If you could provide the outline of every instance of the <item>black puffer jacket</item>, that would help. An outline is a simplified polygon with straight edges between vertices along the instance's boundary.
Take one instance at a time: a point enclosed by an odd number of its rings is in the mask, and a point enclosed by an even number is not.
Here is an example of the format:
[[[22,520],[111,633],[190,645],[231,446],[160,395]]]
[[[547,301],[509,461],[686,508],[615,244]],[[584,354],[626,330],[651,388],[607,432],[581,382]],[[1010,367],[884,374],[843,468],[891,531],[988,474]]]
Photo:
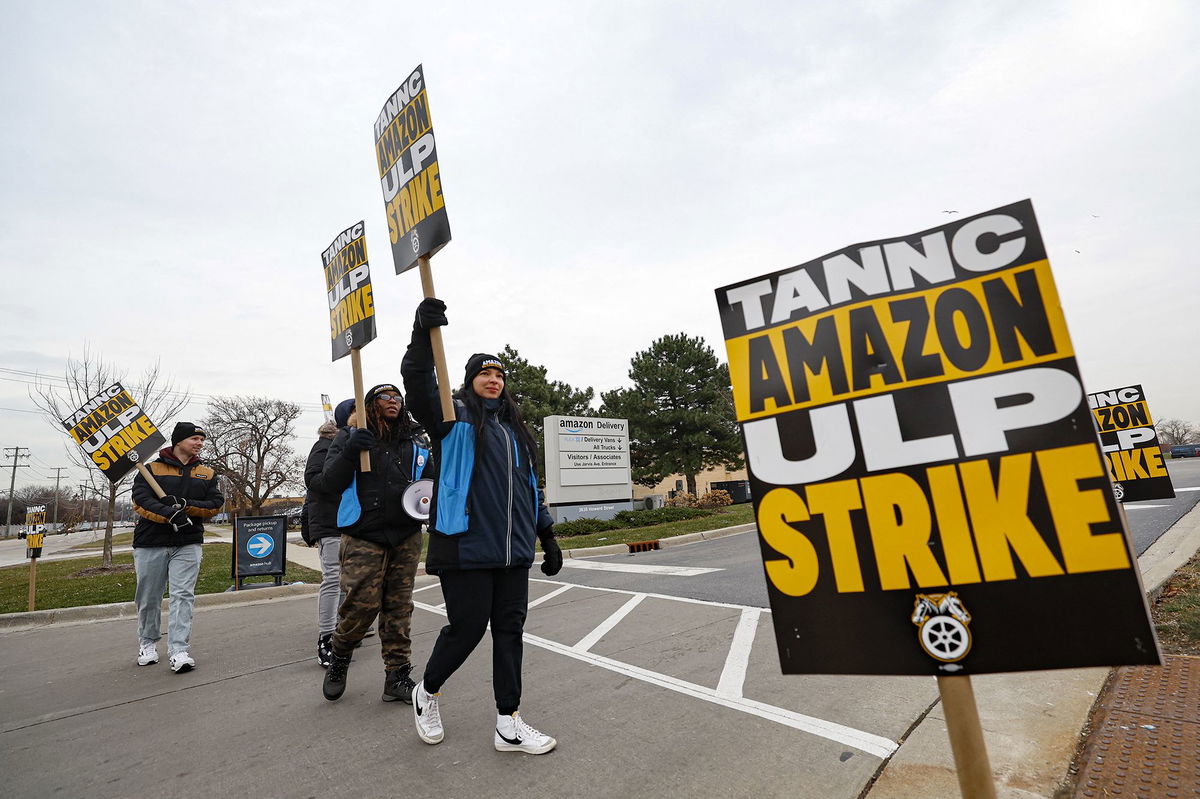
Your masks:
[[[419,444],[412,439],[401,436],[398,440],[388,441],[381,439],[378,445],[370,451],[371,472],[359,472],[359,453],[347,450],[347,441],[354,428],[343,428],[337,433],[329,447],[322,470],[321,481],[325,490],[336,494],[339,500],[343,491],[356,479],[356,490],[361,509],[361,518],[351,526],[338,529],[338,533],[392,547],[397,546],[408,537],[421,531],[421,523],[406,515],[401,505],[401,495],[412,481],[417,465]],[[436,466],[426,454],[422,477],[436,478]],[[335,525],[337,509],[334,505]]]
[[[535,538],[552,535],[552,521],[537,482],[536,466],[519,445],[513,426],[501,402],[485,400],[480,436],[476,436],[475,421],[461,401],[455,400],[456,423],[443,422],[428,333],[416,330],[401,366],[408,404],[415,419],[433,434],[435,451],[446,482],[439,481],[435,491],[426,568],[432,575],[447,570],[486,568],[529,568],[534,560]],[[439,505],[451,490],[447,486],[460,463],[468,476],[464,511],[469,520],[465,531],[445,534],[438,529]],[[450,442],[456,426],[466,426],[470,440],[469,454]]]
[[[337,425],[328,421],[318,429],[319,438],[313,445],[308,456],[304,477],[307,490],[302,513],[302,536],[305,542],[312,545],[326,537],[340,536],[341,532],[337,526],[337,514],[341,493],[328,490],[323,477],[323,469],[328,451],[338,431]]]
[[[158,498],[140,472],[134,478],[132,493],[134,509],[140,516],[134,531],[133,547],[173,547],[203,542],[203,520],[216,515],[224,503],[215,471],[197,458],[184,465],[175,458],[171,447],[160,450],[158,459],[146,467],[165,494],[177,497],[185,503],[185,511],[193,523],[177,533],[168,520],[173,511]]]

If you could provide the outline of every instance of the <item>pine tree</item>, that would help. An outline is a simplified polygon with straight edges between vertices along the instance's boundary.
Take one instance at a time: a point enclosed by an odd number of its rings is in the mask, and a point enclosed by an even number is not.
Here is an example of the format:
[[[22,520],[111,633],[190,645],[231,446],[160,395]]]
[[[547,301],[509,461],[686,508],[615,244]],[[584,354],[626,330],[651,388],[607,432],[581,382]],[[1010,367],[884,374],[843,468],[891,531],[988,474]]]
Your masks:
[[[719,362],[713,350],[700,338],[680,334],[663,336],[632,358],[629,376],[634,383],[633,387],[603,393],[600,415],[629,419],[632,478],[645,486],[653,486],[669,475],[679,473],[685,475],[688,493],[696,494],[697,476],[704,469],[719,466],[734,470],[743,464],[743,450],[735,419],[727,365]]]

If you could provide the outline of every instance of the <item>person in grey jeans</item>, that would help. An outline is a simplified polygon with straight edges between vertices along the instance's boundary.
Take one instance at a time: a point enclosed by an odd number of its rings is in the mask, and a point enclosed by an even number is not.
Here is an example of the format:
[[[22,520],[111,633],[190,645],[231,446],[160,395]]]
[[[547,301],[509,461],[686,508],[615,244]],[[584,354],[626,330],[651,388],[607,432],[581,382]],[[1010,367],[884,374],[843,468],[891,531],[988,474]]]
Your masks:
[[[338,403],[334,413],[334,422],[326,422],[318,428],[318,439],[313,445],[308,456],[305,472],[306,493],[302,526],[302,537],[307,544],[318,548],[322,575],[317,604],[317,624],[318,628],[317,659],[321,666],[327,668],[331,657],[331,638],[337,624],[338,607],[341,601],[339,548],[341,537],[337,522],[340,493],[328,490],[322,478],[322,471],[329,447],[338,430],[346,426],[355,404],[354,398]]]
[[[165,494],[159,498],[140,472],[135,478],[132,489],[133,508],[140,517],[134,531],[133,542],[136,579],[135,599],[138,611],[139,649],[137,663],[142,666],[158,663],[157,641],[160,637],[162,596],[169,581],[170,589],[167,651],[172,672],[179,673],[190,671],[197,665],[189,650],[196,583],[200,569],[203,520],[216,515],[224,503],[215,471],[200,460],[199,455],[207,436],[203,428],[189,422],[180,422],[173,429],[170,447],[160,450],[158,459],[148,464],[148,470]]]

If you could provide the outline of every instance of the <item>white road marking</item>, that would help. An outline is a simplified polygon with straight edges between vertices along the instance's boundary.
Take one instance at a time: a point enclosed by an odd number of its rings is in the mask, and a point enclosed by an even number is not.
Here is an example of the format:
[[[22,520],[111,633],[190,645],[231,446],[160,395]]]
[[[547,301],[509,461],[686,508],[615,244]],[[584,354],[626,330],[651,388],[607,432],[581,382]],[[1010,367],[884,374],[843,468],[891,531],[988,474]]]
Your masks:
[[[528,603],[528,608],[533,608],[565,592],[574,586],[570,584],[564,584],[553,591],[536,599],[532,600]]]
[[[749,699],[720,696],[715,690],[579,649],[581,642],[574,647],[526,633],[523,638],[529,644],[660,687],[770,721],[829,740],[835,741],[882,759],[890,757],[898,748],[898,744],[887,738],[839,724]],[[641,594],[616,589],[580,586],[539,579],[538,582],[561,585],[561,590],[573,587],[631,595],[623,610],[630,609],[646,597],[716,607],[734,608],[744,612],[739,624],[740,631],[748,610],[756,614],[771,613],[768,609],[649,593]],[[445,609],[416,601],[415,607],[445,616]]]
[[[1174,490],[1177,492],[1185,492],[1200,491],[1200,487],[1176,487]]]
[[[691,577],[721,571],[719,568],[681,567],[675,566],[591,561],[571,558],[564,561],[564,567],[589,570],[624,572],[628,573]]]
[[[413,590],[413,594],[419,593],[433,588],[440,588],[440,581],[420,587]]]
[[[727,699],[741,699],[743,694],[743,688],[751,650],[757,629],[760,611],[756,609],[744,609],[734,632],[728,655],[716,690],[716,696]]]
[[[646,598],[646,594],[634,594],[624,605],[612,614],[576,644],[573,649],[579,652],[586,652],[614,627]]]
[[[1126,511],[1142,510],[1149,509],[1164,508],[1171,507],[1170,505],[1156,504],[1147,505],[1143,504],[1126,504],[1124,507]]]

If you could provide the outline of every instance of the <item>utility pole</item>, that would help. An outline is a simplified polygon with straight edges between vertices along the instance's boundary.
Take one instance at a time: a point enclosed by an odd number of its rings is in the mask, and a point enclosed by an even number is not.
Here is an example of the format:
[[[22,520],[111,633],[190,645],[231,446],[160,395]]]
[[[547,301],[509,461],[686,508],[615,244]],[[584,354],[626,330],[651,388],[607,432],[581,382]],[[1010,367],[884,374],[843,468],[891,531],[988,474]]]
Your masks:
[[[13,461],[10,465],[12,469],[5,533],[6,538],[10,533],[13,507],[15,500],[15,478],[17,468],[30,468],[28,464],[19,464],[18,461],[22,458],[29,459],[29,454],[21,455],[22,450],[27,454],[30,449],[17,446],[2,449],[4,453],[13,452],[11,456],[6,455],[3,457],[11,457]]]
[[[87,508],[87,492],[90,487],[86,482],[82,484],[78,484],[81,490],[80,492],[81,500],[80,525],[81,526],[87,522],[86,512]]]
[[[59,486],[61,478],[61,473],[67,470],[67,467],[52,467],[56,472],[56,483],[54,497],[53,515],[52,522],[56,531],[58,530],[57,521],[59,502]]]

